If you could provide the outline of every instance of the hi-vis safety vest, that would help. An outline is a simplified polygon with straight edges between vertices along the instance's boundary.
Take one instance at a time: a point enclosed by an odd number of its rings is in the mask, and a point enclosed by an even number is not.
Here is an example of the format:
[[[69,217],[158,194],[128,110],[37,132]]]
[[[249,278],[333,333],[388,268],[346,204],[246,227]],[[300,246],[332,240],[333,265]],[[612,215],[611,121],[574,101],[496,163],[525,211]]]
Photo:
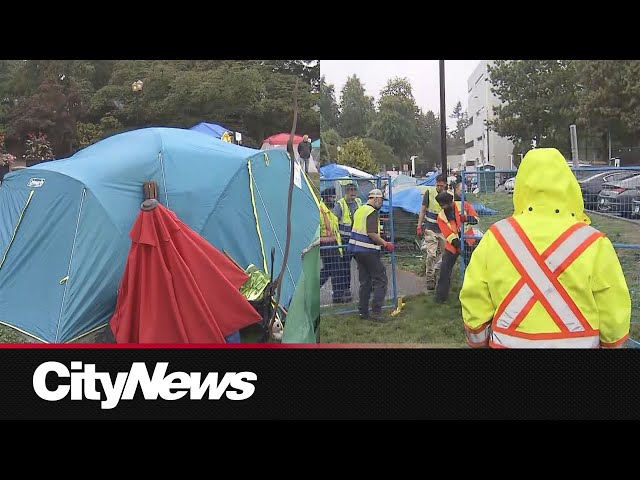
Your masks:
[[[437,219],[439,213],[442,209],[438,203],[435,199],[438,193],[436,188],[431,186],[427,188],[426,192],[428,192],[429,203],[426,209],[425,216],[426,221],[432,224],[438,224]]]
[[[342,235],[345,239],[349,239],[352,227],[352,222],[351,211],[344,197],[342,197],[338,202],[341,208],[342,216],[339,220],[339,229]],[[356,197],[354,201],[357,205],[356,210],[363,205],[360,199]]]
[[[543,253],[539,254],[531,241],[516,220],[511,217],[495,223],[490,229],[499,244],[520,275],[520,279],[498,307],[491,322],[471,331],[465,324],[467,341],[471,346],[488,345],[495,348],[597,348],[601,344],[599,331],[593,328],[560,282],[558,278],[584,251],[604,234],[582,222],[574,224],[556,239]],[[558,328],[560,332],[532,332],[530,327],[526,333],[515,330],[527,316],[537,302],[541,304]]]
[[[380,245],[376,245],[369,237],[367,233],[366,222],[368,216],[375,211],[374,207],[368,204],[364,204],[355,211],[349,244],[351,253],[380,251],[381,249]],[[380,234],[380,224],[378,223],[377,233]]]
[[[448,220],[445,211],[441,210],[438,214],[437,220],[442,234],[446,238],[445,249],[446,249],[453,253],[459,253],[459,249],[455,248],[452,244],[453,239],[460,239],[459,234],[461,225],[460,212],[460,202],[456,201],[454,205],[455,216],[454,220]],[[478,215],[474,208],[469,203],[465,201],[464,206],[465,216],[470,217],[474,217],[478,220]],[[472,238],[465,238],[465,243],[470,246],[474,245],[476,243],[476,239]],[[470,236],[474,236],[473,227],[470,225],[465,234]]]
[[[333,243],[337,243],[338,245],[342,245],[340,233],[338,227],[338,219],[327,207],[324,202],[320,202],[320,241],[322,244]]]

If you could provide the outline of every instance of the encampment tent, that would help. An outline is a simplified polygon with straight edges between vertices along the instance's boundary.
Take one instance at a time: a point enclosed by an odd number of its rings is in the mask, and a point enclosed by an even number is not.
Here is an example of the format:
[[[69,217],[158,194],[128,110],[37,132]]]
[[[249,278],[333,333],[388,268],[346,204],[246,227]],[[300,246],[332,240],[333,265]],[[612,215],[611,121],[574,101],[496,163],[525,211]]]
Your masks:
[[[196,131],[207,134],[219,139],[222,137],[225,132],[229,132],[232,136],[234,134],[233,130],[227,128],[213,123],[202,122],[195,125],[188,130]]]
[[[263,142],[261,149],[264,150],[278,149],[286,151],[288,142],[290,137],[290,133],[279,133],[266,138]],[[294,135],[293,147],[296,160],[299,160],[298,145],[303,141],[303,135]],[[308,166],[309,172],[316,173],[317,169],[315,163],[311,160]]]
[[[114,311],[118,286],[122,276],[131,242],[128,235],[144,199],[143,184],[148,180],[157,182],[159,203],[175,212],[181,220],[244,268],[252,264],[267,272],[271,270],[269,252],[275,247],[275,273],[280,271],[286,240],[286,210],[290,165],[287,153],[279,150],[265,152],[234,145],[187,129],[171,128],[146,128],[115,135],[82,150],[69,158],[45,163],[7,174],[0,189],[0,321],[42,341],[60,343],[74,341],[107,324]],[[320,221],[317,200],[305,178],[293,191],[291,245],[280,301],[286,307],[293,296],[302,268],[301,253],[314,239]]]
[[[312,147],[311,156],[314,162],[314,166],[317,173],[318,169],[317,166],[319,165],[320,161],[320,139],[315,140],[311,143]]]
[[[358,188],[358,197],[362,200],[366,201],[369,191],[378,187],[378,177],[353,167],[331,163],[320,168],[321,189],[331,186],[335,187],[338,198],[344,195],[343,186],[348,183],[355,183]]]

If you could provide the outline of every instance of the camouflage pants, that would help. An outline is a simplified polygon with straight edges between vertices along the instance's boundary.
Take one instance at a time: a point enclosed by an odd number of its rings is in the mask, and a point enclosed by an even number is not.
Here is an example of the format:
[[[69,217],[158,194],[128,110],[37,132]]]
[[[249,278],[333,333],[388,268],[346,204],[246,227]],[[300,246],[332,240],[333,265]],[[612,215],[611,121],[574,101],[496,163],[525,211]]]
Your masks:
[[[421,250],[425,253],[425,269],[427,284],[427,288],[431,290],[435,288],[436,280],[436,270],[439,270],[444,248],[445,239],[440,233],[436,233],[430,230],[425,230],[421,246]]]

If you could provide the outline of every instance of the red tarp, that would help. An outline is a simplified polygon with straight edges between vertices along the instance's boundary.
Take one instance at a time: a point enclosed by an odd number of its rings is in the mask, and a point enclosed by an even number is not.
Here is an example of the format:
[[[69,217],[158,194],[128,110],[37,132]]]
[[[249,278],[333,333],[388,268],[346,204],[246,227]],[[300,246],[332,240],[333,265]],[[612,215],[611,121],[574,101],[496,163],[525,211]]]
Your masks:
[[[240,286],[248,279],[248,275],[240,269],[227,257],[177,218],[176,214],[158,203],[156,208],[146,211],[142,209],[130,233],[132,243],[118,295],[115,312],[110,322],[117,343],[225,343],[224,337],[261,319],[258,313],[239,291]]]
[[[276,134],[269,137],[264,140],[263,144],[266,143],[273,145],[287,145],[290,137],[290,133],[279,133],[281,134]],[[298,144],[302,142],[303,136],[299,135],[294,135],[294,144]]]

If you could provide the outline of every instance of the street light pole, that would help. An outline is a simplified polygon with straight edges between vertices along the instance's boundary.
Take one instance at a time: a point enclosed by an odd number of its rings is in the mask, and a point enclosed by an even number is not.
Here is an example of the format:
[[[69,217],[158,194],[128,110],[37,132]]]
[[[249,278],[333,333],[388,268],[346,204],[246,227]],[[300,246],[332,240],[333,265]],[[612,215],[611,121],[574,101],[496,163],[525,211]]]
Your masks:
[[[445,69],[444,60],[439,60],[440,86],[440,112],[441,134],[441,155],[442,173],[447,175],[447,158],[446,135],[446,116],[445,93]]]
[[[486,143],[487,163],[491,163],[490,148],[490,140],[489,111],[489,97],[488,92],[489,88],[488,67],[485,80],[485,105],[486,113],[485,111],[486,121]]]

